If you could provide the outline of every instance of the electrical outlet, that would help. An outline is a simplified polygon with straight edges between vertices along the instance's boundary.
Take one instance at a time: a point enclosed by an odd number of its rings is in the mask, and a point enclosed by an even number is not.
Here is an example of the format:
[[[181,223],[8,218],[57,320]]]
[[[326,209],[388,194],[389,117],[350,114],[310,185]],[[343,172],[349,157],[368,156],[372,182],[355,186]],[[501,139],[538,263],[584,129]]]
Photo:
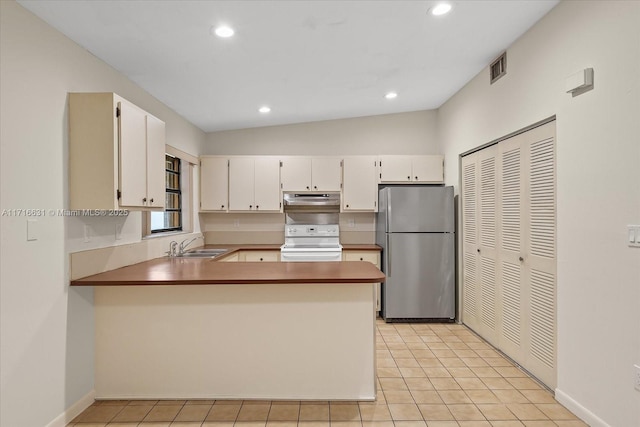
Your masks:
[[[638,391],[640,391],[640,366],[636,365],[634,365],[634,380],[635,378],[634,384],[634,388]]]
[[[235,228],[239,228],[240,224],[240,220],[238,219],[234,219],[234,226]]]
[[[355,219],[351,218],[352,219],[348,219],[348,227],[350,228],[354,228],[355,226]]]
[[[89,243],[91,240],[91,227],[87,224],[85,224],[84,227],[84,243]]]

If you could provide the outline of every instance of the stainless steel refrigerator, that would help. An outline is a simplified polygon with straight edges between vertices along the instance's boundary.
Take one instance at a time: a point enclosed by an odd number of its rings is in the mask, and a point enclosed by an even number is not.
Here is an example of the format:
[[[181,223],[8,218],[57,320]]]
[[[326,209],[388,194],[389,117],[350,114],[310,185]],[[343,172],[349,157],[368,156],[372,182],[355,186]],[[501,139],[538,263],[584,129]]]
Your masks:
[[[382,287],[382,316],[387,321],[454,320],[455,313],[455,240],[453,187],[435,186],[392,186],[383,188],[379,192],[379,210],[377,217],[376,242],[382,249],[382,269],[387,277]]]

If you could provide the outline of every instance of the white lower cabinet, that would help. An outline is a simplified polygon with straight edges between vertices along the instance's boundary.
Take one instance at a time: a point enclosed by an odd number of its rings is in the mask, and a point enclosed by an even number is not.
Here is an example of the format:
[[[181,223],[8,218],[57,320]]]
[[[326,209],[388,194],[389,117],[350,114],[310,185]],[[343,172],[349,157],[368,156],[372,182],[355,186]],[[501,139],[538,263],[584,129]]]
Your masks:
[[[276,262],[280,261],[280,251],[273,250],[271,251],[242,251],[240,254],[240,260],[248,262]]]
[[[380,268],[380,251],[369,251],[347,250],[343,250],[343,261],[364,261],[369,262],[373,264],[378,268]],[[376,310],[378,313],[381,309],[381,287],[380,283],[375,283],[376,297]]]

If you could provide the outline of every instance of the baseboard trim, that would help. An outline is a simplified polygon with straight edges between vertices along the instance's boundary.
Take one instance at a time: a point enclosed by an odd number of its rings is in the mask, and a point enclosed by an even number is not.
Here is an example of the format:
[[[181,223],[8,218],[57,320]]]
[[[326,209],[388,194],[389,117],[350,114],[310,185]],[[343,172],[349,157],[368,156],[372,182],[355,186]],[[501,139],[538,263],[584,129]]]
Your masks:
[[[589,410],[564,392],[556,388],[555,393],[555,399],[559,402],[590,426],[593,427],[612,427]]]
[[[76,417],[91,405],[92,405],[95,399],[95,390],[92,390],[84,396],[73,404],[57,417],[45,426],[48,427],[64,427]]]

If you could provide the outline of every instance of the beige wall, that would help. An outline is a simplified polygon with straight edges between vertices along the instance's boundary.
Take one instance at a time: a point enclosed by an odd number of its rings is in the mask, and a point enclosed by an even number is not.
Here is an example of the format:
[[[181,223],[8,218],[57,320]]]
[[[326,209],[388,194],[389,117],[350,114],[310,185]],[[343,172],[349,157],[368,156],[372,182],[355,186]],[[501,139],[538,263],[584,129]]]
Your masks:
[[[94,352],[93,293],[91,289],[69,289],[68,284],[68,253],[83,226],[82,222],[47,215],[37,218],[38,241],[26,241],[27,218],[23,216],[2,216],[1,221],[0,356],[1,386],[0,426],[26,426],[65,425],[60,415],[72,405],[90,394],[93,388]],[[205,137],[203,133],[116,71],[12,1],[0,1],[0,17],[1,209],[61,209],[67,207],[67,93],[74,91],[101,91],[118,93],[166,122],[167,143],[198,156]],[[125,222],[125,231],[140,240],[140,222],[138,213]],[[114,224],[105,231],[113,240],[104,244],[114,244]]]
[[[633,388],[633,364],[640,364],[640,250],[627,247],[626,225],[640,222],[640,3],[621,1],[564,1],[507,50],[508,74],[493,85],[489,85],[488,71],[484,70],[438,111],[438,136],[446,161],[446,183],[458,186],[458,157],[461,153],[553,115],[557,115],[558,249],[558,375],[557,398],[593,426],[640,426],[640,393]],[[595,89],[576,97],[564,92],[565,77],[591,66],[595,73]]]
[[[228,131],[215,132],[207,134],[207,141],[203,147],[203,154],[244,155],[333,155],[384,154],[440,154],[436,136],[436,119],[437,115],[435,109],[412,112],[336,120]]]

